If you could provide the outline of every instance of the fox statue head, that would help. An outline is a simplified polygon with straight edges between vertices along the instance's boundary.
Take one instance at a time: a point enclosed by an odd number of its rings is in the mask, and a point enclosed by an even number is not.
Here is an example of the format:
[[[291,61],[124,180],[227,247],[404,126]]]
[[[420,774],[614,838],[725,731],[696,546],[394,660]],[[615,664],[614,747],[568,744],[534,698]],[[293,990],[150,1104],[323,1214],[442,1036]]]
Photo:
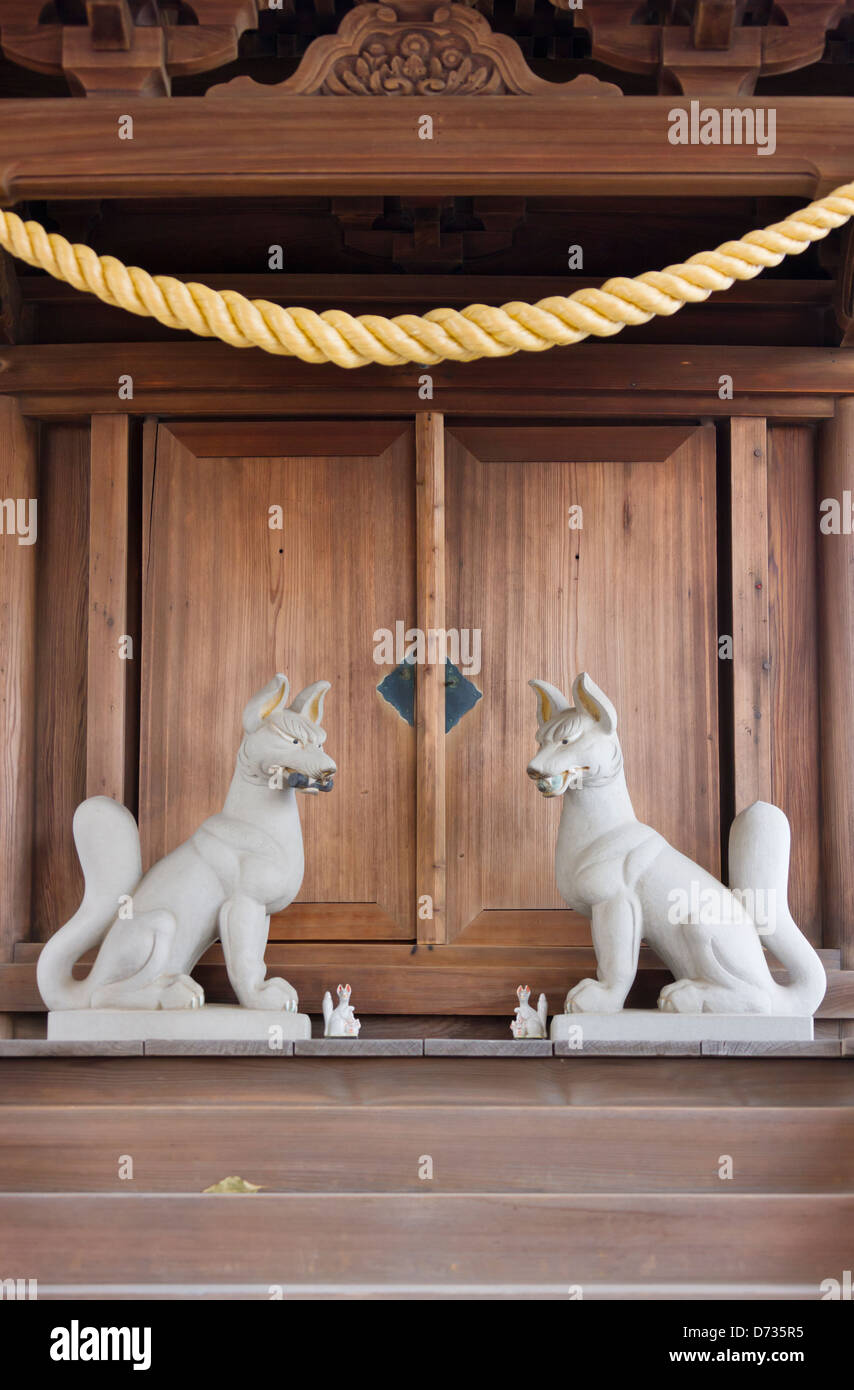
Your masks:
[[[527,767],[527,773],[542,794],[549,798],[563,795],[568,789],[583,790],[585,786],[602,785],[620,773],[624,764],[617,733],[617,712],[607,697],[584,671],[575,678],[572,689],[573,705],[554,685],[536,680],[529,681],[537,696],[538,727],[536,737],[540,750]]]
[[[307,686],[288,704],[289,681],[284,674],[278,673],[265,687],[250,699],[243,712],[244,737],[238,760],[243,775],[250,781],[267,784],[272,788],[293,788],[313,793],[332,790],[336,764],[322,750],[327,735],[320,725],[325,694],[330,688],[329,681],[317,681]]]

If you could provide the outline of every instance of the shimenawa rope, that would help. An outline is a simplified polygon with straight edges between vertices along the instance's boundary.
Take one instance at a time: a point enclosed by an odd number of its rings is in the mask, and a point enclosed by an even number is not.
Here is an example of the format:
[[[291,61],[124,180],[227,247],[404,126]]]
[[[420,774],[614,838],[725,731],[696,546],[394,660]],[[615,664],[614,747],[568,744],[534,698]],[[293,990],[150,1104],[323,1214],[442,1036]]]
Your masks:
[[[215,337],[237,348],[256,346],[270,353],[295,357],[312,364],[331,362],[348,369],[375,363],[392,367],[409,363],[432,365],[446,360],[465,361],[574,344],[589,336],[607,337],[659,315],[671,315],[686,303],[699,302],[799,253],[854,216],[854,183],[848,183],[782,221],[657,272],[610,279],[600,288],[579,289],[568,296],[552,296],[532,304],[512,301],[499,307],[474,304],[464,309],[436,308],[424,315],[404,314],[391,318],[369,314],[354,316],[335,308],[318,313],[302,307],[289,308],[165,276],[155,276],[45,230],[40,224],[0,210],[0,245],[20,259],[112,305],[203,337]]]

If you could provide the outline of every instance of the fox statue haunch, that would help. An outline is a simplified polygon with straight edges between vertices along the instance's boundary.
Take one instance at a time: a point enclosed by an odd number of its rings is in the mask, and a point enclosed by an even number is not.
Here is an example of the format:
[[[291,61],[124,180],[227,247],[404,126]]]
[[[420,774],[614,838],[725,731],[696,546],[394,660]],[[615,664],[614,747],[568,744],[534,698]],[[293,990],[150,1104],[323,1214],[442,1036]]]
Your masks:
[[[311,683],[287,706],[288,680],[280,673],[246,705],[243,715],[244,734],[223,812],[206,819],[195,833],[142,876],[138,829],[129,811],[107,797],[94,797],[80,804],[74,818],[74,837],[86,884],[79,912],[44,945],[38,964],[38,986],[50,1010],[85,1008],[151,1009],[199,1007],[205,996],[190,974],[205,949],[221,939],[229,978],[240,1004],[247,1008],[297,1010],[297,992],[283,978],[266,979],[265,951],[270,914],[286,908],[299,892],[304,872],[303,844],[295,788],[310,793],[331,789],[336,764],[322,751],[325,735],[320,723],[328,681]],[[88,978],[75,981],[71,972],[80,955],[101,943]],[[119,909],[125,899],[132,913],[125,919]]]
[[[556,851],[557,888],[569,907],[591,919],[598,978],[581,980],[567,995],[566,1012],[614,1013],[621,1010],[636,973],[642,936],[676,977],[659,995],[659,1008],[673,1012],[812,1016],[824,996],[827,981],[820,959],[793,921],[787,903],[790,837],[788,821],[780,809],[758,801],[736,816],[730,831],[729,860],[732,889],[728,889],[636,819],[626,786],[614,706],[584,672],[573,682],[573,705],[548,682],[530,681],[538,699],[538,753],[526,769],[544,796],[565,796]],[[777,984],[769,969],[756,923],[741,899],[757,898],[771,907],[760,923],[770,949],[789,973],[789,984]],[[698,899],[720,905],[717,913],[685,911],[674,904],[696,904]]]

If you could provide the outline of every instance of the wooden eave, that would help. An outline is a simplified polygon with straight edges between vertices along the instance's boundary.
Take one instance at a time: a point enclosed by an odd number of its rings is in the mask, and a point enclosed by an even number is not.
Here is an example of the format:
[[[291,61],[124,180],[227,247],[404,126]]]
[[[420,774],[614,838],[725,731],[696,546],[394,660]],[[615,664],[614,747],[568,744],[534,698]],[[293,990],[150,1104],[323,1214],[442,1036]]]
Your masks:
[[[541,96],[332,98],[277,94],[212,100],[205,97],[0,100],[0,197],[7,206],[22,200],[136,197],[282,196],[288,194],[544,194],[689,196],[737,194],[812,198],[854,177],[854,102],[845,97],[739,98],[739,107],[776,110],[777,148],[768,158],[748,146],[672,146],[668,141],[668,112],[689,102],[687,97],[584,97],[556,99]],[[418,119],[426,113],[434,118],[434,139],[418,139]],[[118,118],[133,115],[134,140],[118,139]]]

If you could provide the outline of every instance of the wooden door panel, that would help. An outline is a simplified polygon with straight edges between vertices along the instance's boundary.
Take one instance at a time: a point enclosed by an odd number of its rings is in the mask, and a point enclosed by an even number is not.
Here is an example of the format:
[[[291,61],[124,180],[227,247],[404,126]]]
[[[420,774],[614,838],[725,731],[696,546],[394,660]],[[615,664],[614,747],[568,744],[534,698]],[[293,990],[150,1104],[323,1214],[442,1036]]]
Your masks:
[[[409,938],[414,932],[414,730],[376,692],[384,671],[373,660],[375,628],[414,621],[414,559],[413,446],[410,426],[330,423],[160,426],[155,465],[145,480],[142,713],[140,816],[146,864],[176,845],[223,802],[233,770],[244,702],[279,669],[288,673],[292,695],[315,678],[333,682],[323,711],[329,751],[340,767],[334,790],[329,796],[299,798],[307,860],[303,886],[296,903],[272,924],[271,936]],[[283,508],[283,530],[269,529],[269,507]]]
[[[542,799],[524,774],[535,747],[535,701],[527,679],[537,676],[557,684],[568,696],[575,673],[585,668],[617,705],[628,780],[636,812],[709,870],[720,872],[717,701],[715,451],[712,427],[563,429],[547,427],[508,430],[451,428],[446,446],[447,626],[482,630],[482,671],[475,679],[484,697],[448,737],[447,798],[448,916],[452,936],[484,912],[501,913],[502,935],[508,929],[508,912],[518,912],[521,929],[544,909],[564,908],[555,887],[553,856],[561,802]],[[583,529],[569,529],[569,508],[581,505]]]

